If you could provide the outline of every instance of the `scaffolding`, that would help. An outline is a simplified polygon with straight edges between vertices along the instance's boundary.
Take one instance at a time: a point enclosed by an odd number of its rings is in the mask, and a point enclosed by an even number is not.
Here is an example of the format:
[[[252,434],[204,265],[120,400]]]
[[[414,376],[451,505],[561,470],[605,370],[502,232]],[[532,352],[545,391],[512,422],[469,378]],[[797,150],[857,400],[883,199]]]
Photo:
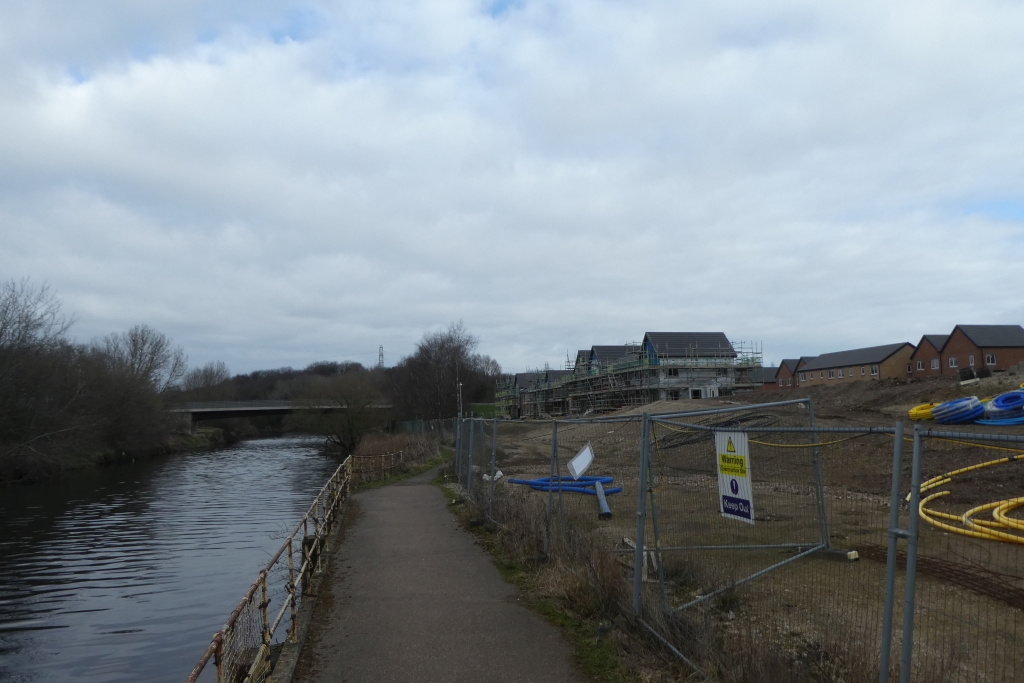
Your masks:
[[[632,350],[624,357],[608,362],[587,363],[566,361],[566,371],[540,371],[502,378],[495,389],[498,408],[505,417],[535,419],[595,414],[644,405],[655,401],[710,398],[761,389],[760,369],[763,361],[761,347],[758,343],[732,342],[730,350],[719,353],[693,353],[657,354],[645,353],[639,344],[625,345]]]

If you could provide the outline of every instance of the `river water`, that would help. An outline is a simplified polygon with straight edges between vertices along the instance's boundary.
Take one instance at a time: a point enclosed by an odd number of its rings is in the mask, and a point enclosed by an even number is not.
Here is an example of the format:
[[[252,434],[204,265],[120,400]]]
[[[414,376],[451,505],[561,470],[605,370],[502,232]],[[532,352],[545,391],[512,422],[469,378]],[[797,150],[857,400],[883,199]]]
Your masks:
[[[184,454],[76,473],[52,482],[32,486],[0,488],[0,681],[183,681],[264,564],[283,541],[338,464],[318,452],[316,442],[293,438],[253,440],[218,451]]]

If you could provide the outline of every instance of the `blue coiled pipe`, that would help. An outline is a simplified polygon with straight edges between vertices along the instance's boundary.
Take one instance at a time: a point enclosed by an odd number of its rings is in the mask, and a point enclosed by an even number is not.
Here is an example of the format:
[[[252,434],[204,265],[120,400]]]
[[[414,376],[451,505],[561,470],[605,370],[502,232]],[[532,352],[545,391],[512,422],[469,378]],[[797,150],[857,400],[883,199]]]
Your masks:
[[[932,417],[941,424],[955,424],[973,421],[984,416],[986,410],[977,397],[973,396],[944,403],[932,409]]]
[[[1024,425],[1024,415],[1014,418],[992,419],[982,419],[976,420],[976,424],[996,426]]]
[[[1024,417],[1024,391],[1015,390],[998,396],[990,402],[986,404],[985,416],[985,420],[1000,420],[1015,419]],[[987,422],[982,422],[982,424],[987,424]]]
[[[577,493],[595,495],[594,483],[599,482],[603,485],[614,483],[613,477],[605,477],[583,476],[577,479],[566,476],[560,477],[545,477],[527,480],[509,478],[509,483],[529,486],[533,490],[545,492],[562,490],[562,492]],[[603,489],[605,494],[609,495],[621,492],[622,486]]]

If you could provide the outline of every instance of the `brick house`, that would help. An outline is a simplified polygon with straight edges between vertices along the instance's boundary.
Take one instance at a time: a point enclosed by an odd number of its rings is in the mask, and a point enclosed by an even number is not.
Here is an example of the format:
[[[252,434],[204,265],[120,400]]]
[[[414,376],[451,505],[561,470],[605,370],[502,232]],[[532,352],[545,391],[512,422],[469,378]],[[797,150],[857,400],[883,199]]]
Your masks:
[[[776,389],[792,389],[796,383],[795,380],[795,374],[801,359],[783,359],[779,367],[775,377],[776,381]]]
[[[766,391],[774,390],[779,388],[776,384],[776,378],[779,368],[774,366],[764,366],[759,369],[762,385],[762,389]]]
[[[910,373],[910,359],[916,347],[908,342],[822,354],[798,368],[798,383],[802,387],[852,381],[873,380],[897,377],[907,377]]]
[[[994,371],[1001,370],[1024,361],[1024,329],[1019,325],[956,325],[940,351],[940,364],[943,374],[955,374],[961,369],[971,367],[977,369],[986,367]]]
[[[923,335],[915,351],[910,360],[913,371],[913,376],[917,377],[936,376],[943,373],[941,358],[941,351],[950,335],[933,335]]]

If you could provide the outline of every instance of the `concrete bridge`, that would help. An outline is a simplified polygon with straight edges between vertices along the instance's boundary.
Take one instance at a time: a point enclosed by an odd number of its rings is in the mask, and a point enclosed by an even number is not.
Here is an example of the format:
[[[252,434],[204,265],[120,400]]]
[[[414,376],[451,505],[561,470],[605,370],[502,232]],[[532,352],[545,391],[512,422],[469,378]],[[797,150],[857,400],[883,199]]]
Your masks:
[[[244,417],[274,416],[306,412],[337,412],[348,408],[344,403],[330,401],[326,402],[276,400],[266,400],[262,401],[227,401],[193,402],[171,406],[166,409],[168,413],[180,415],[183,419],[187,417],[193,432],[197,422]],[[392,408],[390,403],[372,403],[367,407],[383,410]]]

